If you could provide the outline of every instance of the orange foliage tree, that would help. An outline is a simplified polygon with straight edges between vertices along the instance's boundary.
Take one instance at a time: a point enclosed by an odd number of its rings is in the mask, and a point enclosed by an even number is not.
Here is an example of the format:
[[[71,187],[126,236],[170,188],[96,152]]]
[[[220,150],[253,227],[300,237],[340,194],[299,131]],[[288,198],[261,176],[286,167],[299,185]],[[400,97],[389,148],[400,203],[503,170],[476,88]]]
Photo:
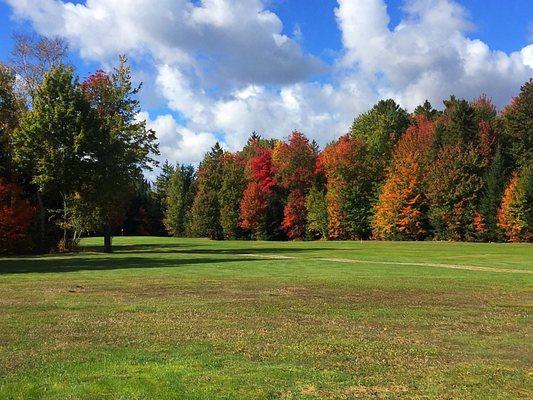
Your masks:
[[[372,184],[371,179],[373,167],[368,161],[366,147],[364,141],[345,134],[335,142],[326,146],[321,156],[321,161],[327,180],[327,190],[329,237],[333,239],[343,239],[364,237],[367,231],[370,218],[370,214],[367,209],[369,198],[372,194]]]
[[[497,216],[498,222],[498,226],[504,231],[505,235],[509,241],[517,242],[522,241],[533,241],[533,204],[533,167],[528,167],[522,171],[514,173],[505,189]]]
[[[414,124],[409,127],[406,132],[400,139],[395,148],[392,163],[388,170],[387,177],[383,186],[377,203],[374,208],[375,212],[372,224],[373,236],[378,239],[387,240],[416,240],[424,238],[429,233],[425,214],[427,210],[427,200],[424,193],[423,183],[430,161],[430,153],[434,140],[434,123],[428,120],[425,115],[418,115]]]

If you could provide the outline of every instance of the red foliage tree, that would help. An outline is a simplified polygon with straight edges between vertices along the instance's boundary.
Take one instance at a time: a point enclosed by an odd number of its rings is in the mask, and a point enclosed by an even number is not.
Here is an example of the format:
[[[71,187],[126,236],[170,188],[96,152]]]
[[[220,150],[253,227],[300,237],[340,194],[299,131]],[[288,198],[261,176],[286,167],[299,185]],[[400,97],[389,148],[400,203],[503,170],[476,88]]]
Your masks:
[[[275,176],[281,187],[289,192],[288,198],[284,210],[284,218],[282,223],[282,227],[290,239],[300,239],[304,237],[306,232],[306,208],[305,197],[315,181],[317,172],[317,152],[306,137],[298,131],[293,131],[286,142],[278,142],[273,150],[272,157],[275,174]]]
[[[251,230],[256,238],[266,237],[267,213],[270,198],[277,183],[274,177],[272,159],[272,149],[268,147],[261,147],[258,142],[255,148],[246,168],[248,176],[248,184],[244,191],[240,206],[240,227]]]
[[[23,198],[22,191],[18,185],[0,179],[0,253],[13,252],[17,249],[17,245],[27,238],[28,234],[28,230],[32,223],[35,212],[35,208],[31,206],[27,200]]]
[[[306,196],[300,189],[294,189],[289,195],[284,210],[284,217],[282,226],[290,239],[300,239],[305,236],[306,228],[306,216],[307,212],[306,205]]]

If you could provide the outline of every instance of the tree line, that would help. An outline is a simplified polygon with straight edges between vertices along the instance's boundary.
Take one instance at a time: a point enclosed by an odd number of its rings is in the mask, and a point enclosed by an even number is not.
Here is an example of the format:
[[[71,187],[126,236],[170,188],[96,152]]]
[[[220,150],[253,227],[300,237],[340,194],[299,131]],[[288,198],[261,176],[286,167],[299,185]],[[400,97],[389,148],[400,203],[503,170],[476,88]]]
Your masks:
[[[217,143],[205,156],[197,170],[189,166],[166,164],[156,184],[163,195],[164,223],[169,233],[176,236],[205,236],[214,239],[260,239],[264,240],[309,239],[447,240],[464,241],[531,241],[533,221],[533,80],[524,83],[518,96],[500,112],[485,95],[471,102],[452,96],[444,102],[444,111],[437,111],[427,100],[410,114],[390,99],[380,101],[368,111],[355,119],[348,133],[321,149],[300,132],[294,131],[284,140],[265,139],[254,133],[241,151],[233,152],[224,151]]]
[[[81,234],[102,234],[106,251],[111,251],[111,236],[121,234],[190,236],[223,239],[301,240],[306,239],[452,240],[465,241],[532,241],[533,205],[533,80],[526,82],[511,103],[499,112],[485,95],[471,102],[451,96],[440,112],[427,101],[409,114],[392,100],[381,100],[367,112],[356,117],[348,132],[322,148],[296,130],[283,140],[267,139],[253,132],[242,150],[230,153],[216,143],[198,166],[164,163],[154,183],[146,181],[142,172],[157,165],[158,146],[156,136],[139,117],[140,106],[138,96],[141,86],[134,86],[126,58],[121,56],[112,72],[97,71],[80,81],[66,59],[67,47],[62,40],[17,35],[11,61],[0,65],[0,253],[74,250]]]

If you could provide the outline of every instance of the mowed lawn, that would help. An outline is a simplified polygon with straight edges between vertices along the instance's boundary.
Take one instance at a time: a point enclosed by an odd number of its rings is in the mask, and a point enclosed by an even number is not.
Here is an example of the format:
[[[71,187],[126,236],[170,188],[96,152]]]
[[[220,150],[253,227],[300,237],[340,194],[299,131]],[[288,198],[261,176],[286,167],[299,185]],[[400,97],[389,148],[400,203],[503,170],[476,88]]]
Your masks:
[[[101,238],[83,240],[84,252],[72,255],[0,258],[0,399],[448,399],[533,399],[533,245],[449,243],[327,242],[218,242],[199,239],[152,238],[115,238],[115,252],[110,255],[100,253]]]

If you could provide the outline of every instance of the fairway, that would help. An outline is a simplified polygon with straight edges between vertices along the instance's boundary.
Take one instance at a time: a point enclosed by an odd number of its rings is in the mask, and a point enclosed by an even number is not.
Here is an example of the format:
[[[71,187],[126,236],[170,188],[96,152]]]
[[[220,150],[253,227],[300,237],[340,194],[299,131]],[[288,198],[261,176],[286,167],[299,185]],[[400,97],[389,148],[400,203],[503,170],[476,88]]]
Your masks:
[[[70,255],[0,258],[0,399],[341,399],[364,398],[389,399],[529,399],[533,397],[533,341],[531,312],[533,304],[533,246],[529,244],[489,244],[425,242],[258,242],[144,237],[114,238],[114,254],[101,253],[101,237],[82,240],[83,252]]]

